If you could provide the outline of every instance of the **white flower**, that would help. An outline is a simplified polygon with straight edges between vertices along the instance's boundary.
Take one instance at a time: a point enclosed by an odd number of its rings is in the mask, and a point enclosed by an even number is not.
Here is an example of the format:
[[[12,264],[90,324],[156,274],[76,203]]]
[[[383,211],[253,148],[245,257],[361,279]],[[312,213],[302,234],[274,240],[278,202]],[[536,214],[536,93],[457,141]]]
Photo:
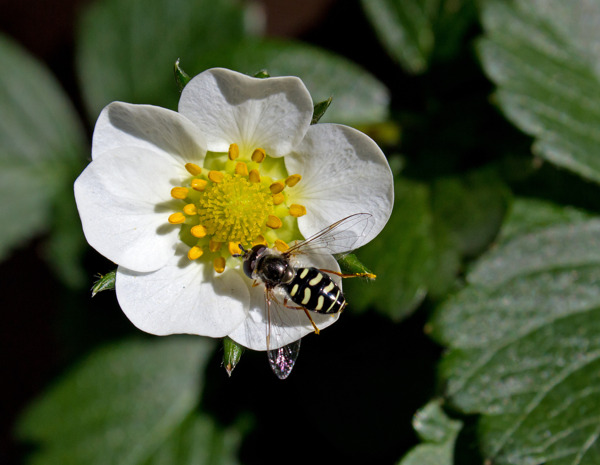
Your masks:
[[[314,107],[310,96],[302,81],[295,77],[253,78],[225,69],[210,69],[193,78],[182,91],[178,112],[152,106],[113,102],[102,111],[93,133],[92,161],[75,183],[75,195],[86,239],[98,252],[118,264],[116,287],[117,299],[127,317],[141,330],[158,335],[186,333],[216,337],[229,336],[242,345],[257,350],[265,350],[264,290],[243,274],[240,259],[232,256],[240,243],[246,247],[260,242],[282,249],[292,241],[309,236],[340,219],[357,212],[372,213],[373,226],[357,247],[377,236],[390,216],[393,200],[392,174],[383,153],[369,137],[349,127],[332,124],[310,124]],[[318,267],[339,270],[333,257],[319,257]],[[328,315],[315,315],[314,320],[321,329],[336,320]],[[314,330],[307,318],[301,336]]]

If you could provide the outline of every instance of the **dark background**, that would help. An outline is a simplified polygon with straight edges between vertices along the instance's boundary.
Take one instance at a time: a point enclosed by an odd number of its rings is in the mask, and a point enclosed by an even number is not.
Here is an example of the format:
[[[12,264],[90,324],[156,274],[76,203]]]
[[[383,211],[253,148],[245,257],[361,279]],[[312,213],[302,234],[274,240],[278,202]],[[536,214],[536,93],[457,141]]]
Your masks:
[[[244,441],[240,452],[242,463],[269,463],[268,456],[278,463],[325,463],[329,462],[362,463],[395,463],[416,440],[410,421],[415,411],[435,393],[434,364],[441,350],[422,334],[427,314],[426,308],[398,325],[374,314],[353,315],[349,311],[325,336],[305,338],[302,354],[292,376],[283,384],[272,376],[263,353],[247,353],[230,380],[220,365],[221,352],[217,351],[209,366],[203,406],[225,424],[231,424],[241,412],[250,411],[255,418],[254,426]],[[43,236],[16,250],[0,267],[1,307],[5,318],[0,328],[2,410],[0,463],[20,463],[29,446],[16,441],[11,433],[15,420],[24,407],[70,365],[99,344],[137,332],[119,309],[112,293],[102,294],[91,300],[87,291],[75,297],[57,282],[41,258]],[[405,84],[415,79],[406,75],[385,55],[364,18],[358,1],[324,0],[264,1],[267,33],[274,36],[293,37],[330,49],[364,66],[391,89],[395,105],[420,106],[419,94]],[[83,111],[74,69],[74,29],[78,12],[88,2],[81,0],[31,0],[27,2],[0,0],[0,30],[11,36],[51,69],[83,116]],[[109,271],[113,266],[90,249],[85,267],[93,273]],[[288,444],[290,437],[306,446],[290,454]]]

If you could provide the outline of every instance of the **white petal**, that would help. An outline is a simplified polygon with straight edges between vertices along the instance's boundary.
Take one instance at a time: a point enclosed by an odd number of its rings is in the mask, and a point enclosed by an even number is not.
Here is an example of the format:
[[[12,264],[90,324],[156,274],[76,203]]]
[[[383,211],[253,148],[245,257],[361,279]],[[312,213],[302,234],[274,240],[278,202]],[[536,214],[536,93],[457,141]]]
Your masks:
[[[303,175],[301,182],[288,193],[292,202],[304,205],[307,209],[307,214],[298,219],[299,229],[306,238],[341,219],[356,213],[370,213],[372,217],[365,234],[353,246],[357,248],[373,239],[383,228],[390,217],[394,200],[393,177],[388,163],[382,151],[373,140],[359,131],[349,127],[335,124],[318,124],[310,127],[305,138],[292,154],[286,156],[285,161],[289,174],[296,173]],[[365,229],[365,225],[358,223],[356,233],[360,235]]]
[[[126,315],[136,327],[146,332],[157,335],[163,335],[183,333],[215,337],[224,337],[240,324],[246,318],[249,299],[248,287],[239,271],[230,269],[216,276],[211,266],[198,262],[191,262],[185,255],[174,257],[166,266],[152,273],[138,273],[122,267],[117,268],[116,291],[119,304]]]
[[[277,302],[271,301],[271,311],[272,339],[270,349],[274,349],[289,344],[315,331],[303,310],[290,309],[283,306],[284,291],[276,292]],[[267,319],[265,305],[265,287],[260,285],[255,287],[250,287],[250,308],[247,319],[228,335],[234,340],[248,349],[263,351],[267,349],[266,339],[267,331]],[[308,258],[304,255],[302,264],[298,262],[297,266],[314,266],[321,269],[327,269],[339,272],[339,266],[336,260],[330,255],[319,256],[315,255]],[[340,314],[328,315],[311,312],[311,317],[320,330],[324,329],[334,323],[339,318]],[[331,275],[332,279],[341,287],[341,281],[339,277]],[[292,301],[287,305],[295,305]]]
[[[206,142],[196,126],[186,118],[178,113],[164,108],[148,105],[137,105],[118,102],[113,102],[103,109],[97,121],[94,131],[92,145],[92,155],[94,159],[100,155],[119,147],[130,146],[146,149],[156,153],[165,153],[175,158],[179,163],[184,164],[190,162],[202,165],[206,151]]]
[[[308,91],[300,79],[293,77],[276,77],[263,79],[253,78],[230,70],[217,68],[203,72],[191,80],[184,89],[179,104],[179,111],[197,125],[206,137],[209,151],[226,152],[231,143],[237,143],[243,154],[251,154],[256,147],[261,147],[271,156],[278,157],[286,154],[301,140],[310,124],[313,111],[312,100]]]
[[[180,226],[170,225],[167,220],[170,214],[176,211],[177,205],[170,195],[170,191],[177,179],[185,177],[185,169],[168,156],[157,154],[141,148],[125,147],[107,153],[91,162],[75,182],[75,198],[86,238],[90,245],[107,258],[127,268],[142,272],[153,271],[164,265],[173,256]]]

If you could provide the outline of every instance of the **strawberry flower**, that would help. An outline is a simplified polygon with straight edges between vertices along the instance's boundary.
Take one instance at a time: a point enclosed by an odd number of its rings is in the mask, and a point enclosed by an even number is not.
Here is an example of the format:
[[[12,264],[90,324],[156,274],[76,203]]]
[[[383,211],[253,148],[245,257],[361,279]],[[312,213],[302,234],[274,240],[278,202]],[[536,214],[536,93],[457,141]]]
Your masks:
[[[240,243],[245,248],[261,243],[284,252],[291,242],[307,237],[350,214],[365,212],[372,214],[372,228],[358,243],[341,245],[332,254],[363,245],[375,237],[387,222],[393,205],[393,181],[389,166],[379,147],[369,137],[350,127],[333,124],[310,124],[314,107],[309,93],[300,79],[293,77],[254,78],[226,69],[210,69],[193,78],[183,90],[177,112],[153,106],[113,102],[101,112],[92,137],[92,161],[75,182],[75,196],[85,235],[91,246],[117,265],[116,296],[125,314],[141,330],[158,335],[185,333],[214,337],[228,336],[250,349],[265,350],[265,324],[264,291],[244,275],[238,255]],[[333,256],[311,257],[312,264],[324,269],[340,270]],[[333,323],[336,317],[315,314],[314,321],[321,329]],[[308,318],[300,336],[314,330]]]

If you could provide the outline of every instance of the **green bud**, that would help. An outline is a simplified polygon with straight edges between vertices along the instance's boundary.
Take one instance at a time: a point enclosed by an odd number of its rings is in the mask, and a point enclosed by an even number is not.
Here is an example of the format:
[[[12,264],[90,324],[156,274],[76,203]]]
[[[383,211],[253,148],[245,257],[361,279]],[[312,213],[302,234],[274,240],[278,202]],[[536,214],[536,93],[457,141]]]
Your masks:
[[[109,290],[114,290],[115,286],[116,270],[115,270],[103,275],[99,275],[99,279],[95,282],[92,288],[92,298],[98,293],[102,291]]]
[[[264,69],[259,71],[254,75],[254,77],[264,79],[262,78],[266,78],[270,77],[270,75],[267,70]]]
[[[245,348],[234,341],[228,337],[223,338],[223,347],[224,351],[223,360],[223,365],[224,365],[228,375],[230,376],[240,360]]]

